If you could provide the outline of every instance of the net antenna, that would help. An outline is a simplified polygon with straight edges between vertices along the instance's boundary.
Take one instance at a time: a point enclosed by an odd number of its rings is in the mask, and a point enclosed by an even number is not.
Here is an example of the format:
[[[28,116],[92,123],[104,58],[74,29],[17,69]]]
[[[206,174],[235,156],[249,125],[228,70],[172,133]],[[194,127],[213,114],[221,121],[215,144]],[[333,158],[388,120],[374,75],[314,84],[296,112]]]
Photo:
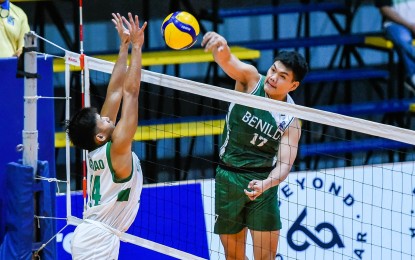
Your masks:
[[[89,84],[87,88],[85,85],[89,83],[89,77],[88,70],[85,70],[84,52],[83,35],[83,1],[79,0],[79,30],[80,52],[80,57],[81,79],[81,104],[82,108],[90,106],[90,99]],[[83,196],[84,206],[84,210],[86,210],[87,204],[87,192],[88,188],[87,181],[87,170],[86,165],[87,151],[83,149],[82,154],[82,171],[83,177],[82,182]]]

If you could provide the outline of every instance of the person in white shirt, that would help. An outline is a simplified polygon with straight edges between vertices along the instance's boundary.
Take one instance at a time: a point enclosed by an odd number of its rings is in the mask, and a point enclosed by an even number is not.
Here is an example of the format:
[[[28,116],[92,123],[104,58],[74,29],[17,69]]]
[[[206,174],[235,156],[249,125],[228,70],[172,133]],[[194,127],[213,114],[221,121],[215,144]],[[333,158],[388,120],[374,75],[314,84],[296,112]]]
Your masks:
[[[379,9],[384,19],[384,26],[386,37],[392,41],[401,61],[403,62],[405,69],[405,74],[404,86],[415,95],[415,46],[412,44],[415,38],[415,0],[375,0],[375,4]]]
[[[75,230],[71,245],[73,259],[118,259],[121,233],[126,231],[134,220],[138,212],[143,181],[143,176],[138,158],[132,150],[133,137],[138,124],[138,104],[140,88],[142,61],[142,47],[144,43],[144,31],[147,25],[146,21],[140,28],[138,16],[128,13],[129,20],[117,14],[113,14],[113,21],[121,40],[119,55],[114,67],[108,87],[105,101],[99,114],[96,108],[84,108],[73,116],[67,126],[67,130],[71,141],[75,146],[89,151],[88,158],[88,173],[90,177],[90,192],[83,222]],[[131,53],[130,64],[127,69],[128,51],[131,44]],[[121,115],[119,122],[115,122],[122,101]]]

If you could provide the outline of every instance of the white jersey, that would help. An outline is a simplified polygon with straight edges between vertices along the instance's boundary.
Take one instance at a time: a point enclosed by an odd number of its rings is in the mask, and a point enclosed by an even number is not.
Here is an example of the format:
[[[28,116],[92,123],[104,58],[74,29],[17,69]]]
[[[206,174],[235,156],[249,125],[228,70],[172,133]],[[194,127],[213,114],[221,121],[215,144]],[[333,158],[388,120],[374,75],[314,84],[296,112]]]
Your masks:
[[[84,213],[84,219],[88,219],[101,222],[119,231],[123,232],[128,229],[136,217],[139,207],[140,199],[143,183],[143,177],[139,159],[133,151],[132,173],[129,178],[122,180],[117,180],[114,173],[112,166],[110,154],[111,142],[108,143],[92,151],[88,155],[88,168],[90,193],[86,211]]]
[[[378,1],[380,2],[387,5],[391,6],[397,13],[407,21],[410,23],[415,23],[415,13],[414,15],[415,9],[415,0],[385,0],[383,1]],[[389,26],[393,23],[387,19],[384,24],[385,27]]]

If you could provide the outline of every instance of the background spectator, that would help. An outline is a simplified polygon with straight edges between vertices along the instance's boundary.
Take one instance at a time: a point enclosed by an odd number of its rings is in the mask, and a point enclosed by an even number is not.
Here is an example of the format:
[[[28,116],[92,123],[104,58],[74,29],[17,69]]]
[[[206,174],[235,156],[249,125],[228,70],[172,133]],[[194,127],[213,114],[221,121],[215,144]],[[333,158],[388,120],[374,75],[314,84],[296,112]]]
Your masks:
[[[0,58],[16,56],[18,57],[22,52],[22,49],[24,45],[24,35],[31,30],[30,29],[28,22],[27,16],[23,10],[12,3],[8,0],[0,0],[1,7],[0,8]]]
[[[375,0],[375,4],[379,9],[384,19],[384,28],[386,33],[386,37],[393,42],[399,56],[405,67],[405,72],[406,72],[404,84],[411,92],[415,94],[415,49],[412,43],[415,33],[415,0]]]

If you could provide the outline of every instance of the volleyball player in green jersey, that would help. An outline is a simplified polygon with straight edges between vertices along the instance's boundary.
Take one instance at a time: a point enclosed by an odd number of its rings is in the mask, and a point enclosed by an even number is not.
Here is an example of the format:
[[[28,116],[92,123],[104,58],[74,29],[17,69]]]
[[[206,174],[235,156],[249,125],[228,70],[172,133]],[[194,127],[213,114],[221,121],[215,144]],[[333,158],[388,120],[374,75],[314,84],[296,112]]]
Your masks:
[[[75,230],[71,243],[72,259],[98,260],[105,259],[118,259],[121,232],[125,232],[133,222],[137,214],[139,207],[143,178],[139,160],[132,150],[133,139],[138,123],[138,103],[140,87],[142,62],[142,48],[144,41],[144,32],[147,22],[140,29],[138,16],[133,17],[130,12],[128,15],[129,21],[118,14],[113,14],[113,21],[121,40],[119,55],[115,64],[108,87],[106,97],[99,115],[95,108],[84,108],[73,116],[67,127],[68,133],[72,143],[76,146],[89,151],[88,158],[88,173],[90,181],[90,194],[86,209],[83,215],[83,222],[79,224]],[[131,59],[127,70],[127,64],[129,46],[131,46]],[[116,118],[122,103],[121,117],[116,125]]]
[[[278,185],[288,176],[297,154],[299,140],[301,134],[300,123],[297,118],[274,111],[271,112],[231,103],[229,108],[222,136],[219,156],[221,161],[216,171],[215,190],[215,212],[217,217],[214,230],[220,237],[227,259],[245,259],[245,247],[248,229],[252,236],[255,259],[275,259],[281,225],[277,193]],[[296,52],[280,52],[265,75],[261,75],[255,67],[241,61],[232,54],[225,38],[214,32],[207,32],[203,38],[202,45],[206,51],[212,52],[216,63],[235,81],[235,90],[289,103],[294,103],[292,99],[288,93],[298,88],[308,70],[308,66],[304,58]]]

